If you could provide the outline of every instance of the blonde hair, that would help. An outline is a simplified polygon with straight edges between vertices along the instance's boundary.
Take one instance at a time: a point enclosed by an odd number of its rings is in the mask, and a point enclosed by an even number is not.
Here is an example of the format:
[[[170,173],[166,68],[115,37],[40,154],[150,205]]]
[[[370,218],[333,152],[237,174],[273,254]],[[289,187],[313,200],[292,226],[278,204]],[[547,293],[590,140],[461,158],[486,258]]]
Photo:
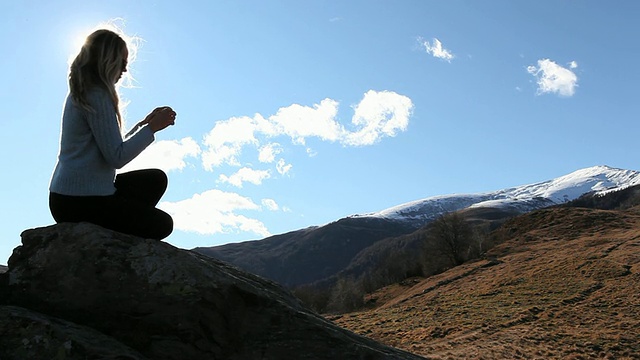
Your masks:
[[[87,100],[87,92],[91,87],[98,86],[107,90],[113,102],[119,126],[122,127],[123,121],[119,106],[119,99],[114,82],[123,70],[123,57],[128,45],[123,38],[113,31],[105,29],[100,29],[90,34],[70,66],[69,79],[69,88],[71,97],[75,104],[88,111],[94,111]]]

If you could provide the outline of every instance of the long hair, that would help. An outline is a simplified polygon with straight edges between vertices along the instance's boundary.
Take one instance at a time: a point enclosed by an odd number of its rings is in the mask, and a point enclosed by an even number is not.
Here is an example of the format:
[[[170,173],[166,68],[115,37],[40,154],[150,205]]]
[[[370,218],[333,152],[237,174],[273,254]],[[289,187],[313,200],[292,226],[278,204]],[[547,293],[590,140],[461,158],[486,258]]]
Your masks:
[[[119,126],[122,127],[122,117],[119,107],[119,98],[115,87],[115,83],[122,70],[123,62],[123,56],[127,48],[126,42],[116,33],[110,30],[102,29],[94,32],[88,36],[80,51],[71,64],[69,75],[69,88],[72,99],[76,105],[88,111],[94,111],[86,99],[88,89],[94,86],[98,86],[107,90],[113,102]]]

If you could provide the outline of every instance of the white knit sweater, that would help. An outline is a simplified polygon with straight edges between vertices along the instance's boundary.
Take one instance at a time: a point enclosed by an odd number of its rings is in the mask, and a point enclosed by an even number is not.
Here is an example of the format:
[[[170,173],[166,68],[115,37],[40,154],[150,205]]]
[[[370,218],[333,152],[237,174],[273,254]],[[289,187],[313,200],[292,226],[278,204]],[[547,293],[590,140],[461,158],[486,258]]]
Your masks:
[[[118,124],[115,108],[108,92],[104,89],[96,87],[89,90],[87,97],[88,102],[95,111],[89,112],[75,105],[69,94],[64,107],[58,159],[51,179],[49,191],[63,195],[82,196],[97,196],[112,195],[115,191],[114,182],[117,169],[121,168],[133,159],[155,140],[153,132],[148,126],[144,126],[137,131],[129,134],[124,139]]]

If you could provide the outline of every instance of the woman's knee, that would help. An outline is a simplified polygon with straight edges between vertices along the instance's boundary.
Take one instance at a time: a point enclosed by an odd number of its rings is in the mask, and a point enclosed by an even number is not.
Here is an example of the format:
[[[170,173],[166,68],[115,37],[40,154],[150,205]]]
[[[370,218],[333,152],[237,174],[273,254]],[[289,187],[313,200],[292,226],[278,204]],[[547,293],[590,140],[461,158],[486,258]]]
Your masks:
[[[155,225],[155,234],[154,239],[161,240],[167,237],[172,233],[174,225],[172,217],[168,214],[163,211],[159,210],[157,212],[157,221]]]
[[[166,174],[163,170],[155,168],[147,170],[154,175],[159,181],[162,181],[166,183],[168,180],[168,178]]]
[[[157,186],[158,189],[162,189],[163,193],[166,189],[168,185],[168,178],[166,174],[163,170],[157,169],[148,169],[150,175],[153,179],[153,183]]]
[[[159,188],[167,189],[168,182],[168,178],[166,174],[163,170],[155,168],[146,169],[137,170],[130,173],[137,175],[135,176],[140,176],[140,180],[142,180],[146,183],[153,184]]]

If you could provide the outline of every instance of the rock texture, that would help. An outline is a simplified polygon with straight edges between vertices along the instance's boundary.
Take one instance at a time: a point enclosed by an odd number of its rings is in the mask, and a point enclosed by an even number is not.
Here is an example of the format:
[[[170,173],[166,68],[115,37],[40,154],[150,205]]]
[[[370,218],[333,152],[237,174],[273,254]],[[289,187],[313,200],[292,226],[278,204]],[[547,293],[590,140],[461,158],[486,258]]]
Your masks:
[[[37,313],[23,308],[10,306],[0,306],[0,359],[7,359],[128,359],[132,360],[145,359],[142,355],[112,338],[90,328]]]
[[[21,359],[32,350],[42,354],[25,358],[106,359],[358,359],[422,359],[415,355],[388,347],[340,328],[309,310],[281,286],[217,260],[164,243],[113,232],[91,224],[62,224],[24,231],[22,235],[22,246],[16,248],[8,263],[8,271],[0,276],[0,359]]]

